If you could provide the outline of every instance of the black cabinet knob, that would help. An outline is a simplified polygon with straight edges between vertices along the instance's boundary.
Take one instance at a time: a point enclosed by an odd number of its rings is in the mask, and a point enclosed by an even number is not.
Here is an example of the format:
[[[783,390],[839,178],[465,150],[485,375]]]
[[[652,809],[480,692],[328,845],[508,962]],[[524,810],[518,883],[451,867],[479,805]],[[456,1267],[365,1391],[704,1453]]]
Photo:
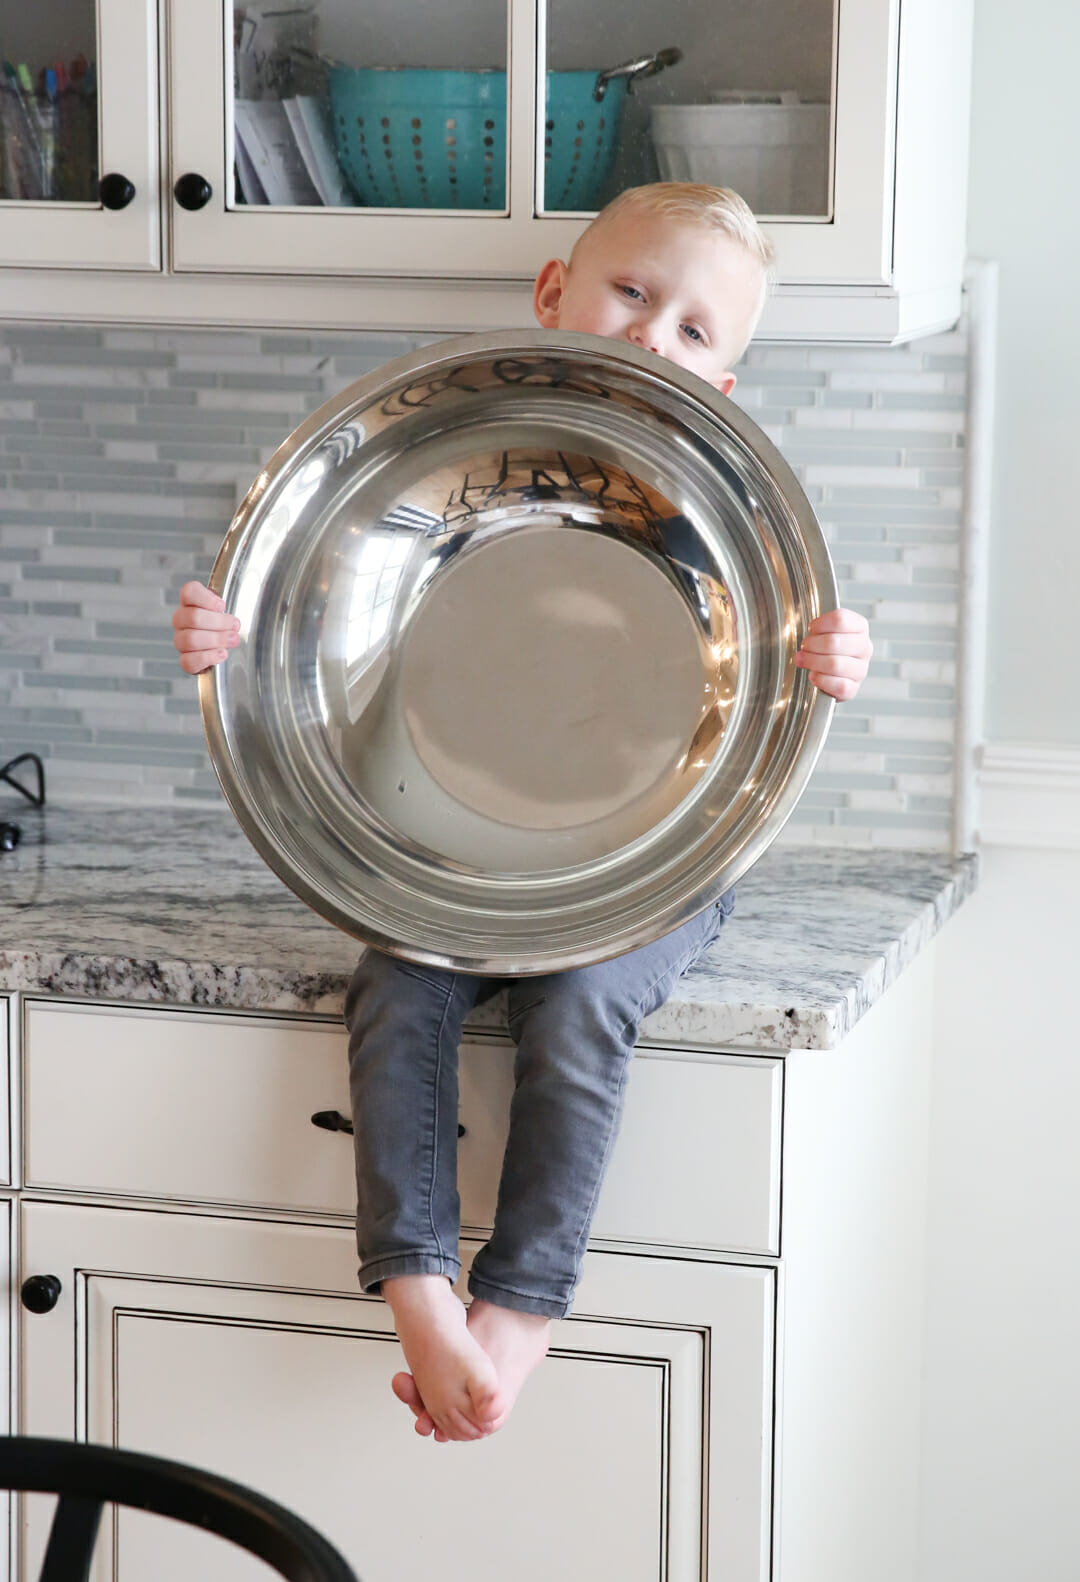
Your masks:
[[[99,183],[99,196],[103,207],[112,210],[120,210],[128,206],[135,196],[136,189],[132,182],[122,174],[113,172],[103,176]]]
[[[21,832],[19,826],[7,821],[0,821],[0,851],[9,852],[17,847],[21,838]]]
[[[24,1306],[31,1312],[41,1314],[51,1311],[58,1301],[62,1288],[60,1279],[53,1274],[29,1276],[21,1286],[21,1297]]]
[[[209,182],[202,176],[196,173],[187,173],[178,178],[174,186],[174,196],[178,204],[186,210],[195,211],[202,209],[210,200],[213,194],[213,190]]]

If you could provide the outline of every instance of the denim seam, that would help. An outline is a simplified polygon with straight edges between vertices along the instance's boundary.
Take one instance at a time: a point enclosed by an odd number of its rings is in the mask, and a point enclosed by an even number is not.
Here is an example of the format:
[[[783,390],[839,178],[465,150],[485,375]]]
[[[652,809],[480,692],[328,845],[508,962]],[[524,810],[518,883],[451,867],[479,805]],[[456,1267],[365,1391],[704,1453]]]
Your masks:
[[[486,1289],[520,1297],[528,1301],[561,1307],[564,1311],[558,1316],[567,1316],[571,1306],[573,1290],[566,1296],[554,1296],[521,1290],[497,1281],[475,1276],[470,1272],[470,1288]]]
[[[504,1282],[490,1279],[483,1276],[476,1276],[476,1284],[522,1297],[530,1300],[564,1304],[570,1300],[570,1295],[553,1297],[546,1293],[525,1290],[509,1285]]]
[[[514,1031],[515,1026],[520,1027],[521,1023],[528,1014],[544,1003],[547,997],[545,993],[513,1011],[508,1013],[507,1024],[512,1037],[516,1040],[517,1036]]]
[[[614,1139],[618,1129],[616,1119],[619,1112],[623,1091],[633,1053],[631,1048],[624,1056],[614,1103],[611,1109],[606,1140],[600,1167],[585,1217],[577,1237],[573,1256],[575,1271],[579,1268],[582,1256],[582,1244],[587,1238],[587,1232],[593,1218],[601,1187],[605,1178]]]
[[[640,997],[636,1005],[632,1018],[624,1022],[621,1030],[624,1040],[628,1038],[633,1025],[640,1022],[645,1004],[658,987],[668,979],[673,986],[718,938],[728,914],[720,910],[718,902],[715,911],[720,920],[719,926],[694,949],[687,951],[676,968],[669,968],[654,979]]]
[[[450,998],[457,981],[456,974],[453,979],[450,987],[444,990],[442,984],[428,976],[411,964],[397,958],[396,962],[397,970],[403,974],[423,983],[428,987],[438,992],[445,993],[448,1000]]]
[[[443,1265],[457,1268],[460,1272],[460,1259],[452,1258],[441,1251],[437,1254],[432,1253],[430,1247],[418,1247],[399,1251],[379,1254],[361,1265],[360,1271],[362,1275],[368,1275],[382,1265],[397,1262],[404,1259],[425,1259],[431,1261],[437,1260]]]
[[[431,1151],[431,1161],[428,1200],[429,1223],[440,1258],[446,1260],[447,1254],[435,1223],[433,1204],[438,1167],[439,1141],[439,1112],[441,1077],[445,1027],[457,980],[455,975],[447,992],[442,1015],[436,1032],[435,1045],[436,1051],[434,1093],[434,1108]]]
[[[669,967],[652,981],[636,1003],[632,1017],[624,1022],[621,1029],[622,1039],[627,1040],[635,1023],[639,1024],[643,1014],[643,1009],[647,1001],[660,985],[669,980],[674,985],[706,946],[702,946],[700,950],[686,953],[677,968]]]
[[[382,1254],[361,1265],[358,1271],[358,1282],[362,1289],[382,1284],[384,1280],[398,1277],[393,1274],[384,1272],[387,1267],[392,1267],[403,1262],[415,1262],[429,1265],[438,1264],[437,1268],[418,1269],[410,1272],[444,1275],[453,1284],[461,1273],[460,1261],[441,1254],[434,1254],[428,1249],[419,1249],[408,1252]]]

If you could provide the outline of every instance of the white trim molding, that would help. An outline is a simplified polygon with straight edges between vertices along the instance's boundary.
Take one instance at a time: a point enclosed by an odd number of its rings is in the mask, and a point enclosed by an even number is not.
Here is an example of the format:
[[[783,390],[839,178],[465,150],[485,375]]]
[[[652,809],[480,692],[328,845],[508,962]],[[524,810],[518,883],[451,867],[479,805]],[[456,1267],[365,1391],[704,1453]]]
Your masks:
[[[980,796],[978,836],[981,845],[1003,845],[1080,850],[1080,745],[998,742],[982,744],[977,756],[977,778]]]
[[[988,643],[988,576],[992,494],[998,326],[998,263],[994,260],[967,260],[964,285],[968,333],[968,370],[959,606],[959,634],[955,728],[955,784],[953,814],[953,850],[968,851],[976,844],[978,807],[977,764],[983,722]]]
[[[172,274],[159,271],[85,269],[74,266],[65,269],[0,267],[0,320],[146,326],[283,328],[306,332],[376,329],[448,335],[473,331],[533,327],[532,279],[468,279],[395,277],[317,277],[312,274],[276,277],[211,271]],[[888,286],[790,284],[778,286],[768,302],[754,341],[889,345],[953,326],[961,307],[959,291],[915,294],[907,301]]]

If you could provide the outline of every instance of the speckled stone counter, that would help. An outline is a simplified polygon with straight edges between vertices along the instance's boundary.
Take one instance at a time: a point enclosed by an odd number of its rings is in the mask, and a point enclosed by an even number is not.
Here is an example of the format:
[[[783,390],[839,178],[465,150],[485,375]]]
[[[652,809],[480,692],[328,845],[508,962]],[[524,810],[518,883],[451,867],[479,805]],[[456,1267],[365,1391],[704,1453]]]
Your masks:
[[[22,844],[0,858],[0,991],[35,991],[113,1000],[337,1015],[361,946],[313,914],[264,866],[225,807],[193,811],[94,806],[5,808],[22,825]],[[669,1002],[644,1023],[643,1038],[694,1047],[829,1048],[839,1042],[975,888],[978,861],[937,852],[877,851],[774,845],[738,885],[736,910],[712,950],[679,984]],[[479,1008],[468,1025],[497,1029],[505,1012],[500,995]]]

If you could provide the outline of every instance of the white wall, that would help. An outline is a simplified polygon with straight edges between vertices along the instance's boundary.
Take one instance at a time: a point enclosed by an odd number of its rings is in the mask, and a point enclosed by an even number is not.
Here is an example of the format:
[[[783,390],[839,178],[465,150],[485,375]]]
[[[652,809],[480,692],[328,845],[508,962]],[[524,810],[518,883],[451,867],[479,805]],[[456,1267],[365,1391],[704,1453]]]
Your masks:
[[[1078,1220],[1080,1197],[1080,1016],[1076,1003],[1080,854],[999,849],[984,852],[981,888],[941,934],[931,1150],[924,1480],[924,1582],[1075,1582],[1080,1573],[1080,1504],[1076,1492],[1080,1455],[1080,1272]]]
[[[1075,1582],[1080,1575],[1080,1507],[1075,1494],[1080,1455],[1080,1147],[1080,1016],[1074,999],[1080,950],[1080,795],[1074,774],[1060,792],[1076,804],[1075,835],[1065,818],[1060,849],[985,848],[982,885],[940,939],[930,1184],[926,1411],[924,1427],[924,1582]],[[1080,311],[1074,274],[1080,247],[1080,204],[1076,202],[1080,115],[1073,77],[1080,50],[1080,7],[1072,0],[976,0],[969,252],[1000,260],[999,390],[991,534],[990,654],[984,735],[994,743],[1080,745],[1073,614],[1080,589]],[[1020,788],[1015,805],[1033,843],[1040,838],[1037,800]]]
[[[1076,272],[1080,249],[1079,179],[1080,105],[1075,79],[1080,55],[1080,7],[1075,0],[976,0],[970,196],[968,242],[971,255],[1000,259],[1000,311],[998,421],[993,500],[990,625],[992,634],[985,735],[992,740],[1080,744],[1080,705],[1076,685],[1075,608],[1080,588],[1080,308]]]

